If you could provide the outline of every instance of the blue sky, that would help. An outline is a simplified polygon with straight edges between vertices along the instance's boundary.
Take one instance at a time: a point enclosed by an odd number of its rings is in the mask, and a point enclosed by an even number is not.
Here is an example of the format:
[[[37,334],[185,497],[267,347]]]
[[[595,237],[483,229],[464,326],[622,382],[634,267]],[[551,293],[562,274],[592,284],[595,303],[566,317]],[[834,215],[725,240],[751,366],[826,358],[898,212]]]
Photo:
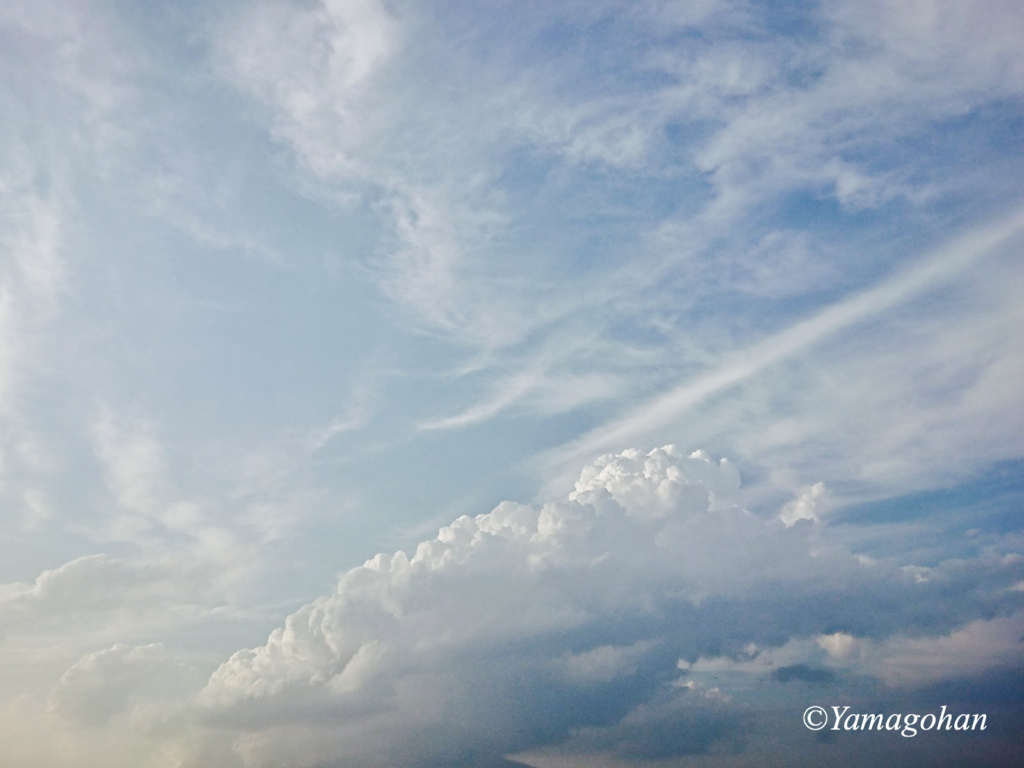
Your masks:
[[[387,2],[379,0],[183,3],[13,0],[0,10],[0,737],[12,766],[503,766],[871,765],[895,753],[903,764],[1010,763],[1018,730],[1024,617],[1024,345],[1024,154],[1024,11],[1009,0],[770,4],[754,2]],[[853,703],[873,711],[931,711],[941,705],[991,714],[989,733],[817,739],[799,721],[806,706]]]

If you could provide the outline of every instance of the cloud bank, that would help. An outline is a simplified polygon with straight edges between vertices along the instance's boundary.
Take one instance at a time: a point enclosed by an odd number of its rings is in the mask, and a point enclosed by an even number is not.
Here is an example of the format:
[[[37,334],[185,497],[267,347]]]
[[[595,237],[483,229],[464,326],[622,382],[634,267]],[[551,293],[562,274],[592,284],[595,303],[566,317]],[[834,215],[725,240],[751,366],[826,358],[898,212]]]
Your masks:
[[[244,767],[504,765],[508,754],[572,739],[603,751],[639,759],[744,749],[743,726],[752,716],[748,702],[689,677],[689,669],[728,669],[763,675],[776,685],[834,681],[857,656],[854,645],[871,646],[876,670],[857,666],[856,674],[891,678],[882,650],[900,653],[969,624],[962,632],[983,634],[992,618],[1005,645],[1006,623],[1021,625],[1022,593],[1012,589],[1024,569],[1021,557],[1004,553],[917,569],[862,558],[831,541],[826,527],[813,516],[793,513],[809,502],[800,499],[777,517],[765,519],[736,505],[740,477],[733,464],[668,446],[645,453],[634,450],[606,456],[584,469],[569,500],[530,507],[506,501],[487,514],[459,518],[409,554],[380,555],[342,576],[336,591],[294,612],[262,647],[239,651],[214,672],[191,709],[219,751]],[[1020,660],[1013,647],[985,658]],[[931,653],[941,655],[942,642],[931,642]],[[944,641],[962,654],[962,641]]]

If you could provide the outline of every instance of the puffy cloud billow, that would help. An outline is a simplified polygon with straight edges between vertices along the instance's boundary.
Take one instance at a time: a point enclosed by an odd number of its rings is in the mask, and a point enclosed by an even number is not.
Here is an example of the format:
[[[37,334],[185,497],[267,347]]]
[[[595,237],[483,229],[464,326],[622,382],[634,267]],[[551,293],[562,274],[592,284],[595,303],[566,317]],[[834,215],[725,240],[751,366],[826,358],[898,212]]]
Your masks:
[[[691,670],[711,665],[749,671],[781,687],[770,663],[758,665],[757,656],[797,669],[832,666],[822,680],[840,679],[854,654],[831,652],[834,637],[878,649],[898,639],[939,638],[973,622],[983,632],[987,622],[1015,622],[1024,600],[1021,557],[994,550],[976,559],[944,562],[926,569],[862,558],[835,542],[824,524],[805,515],[763,518],[739,506],[739,472],[730,462],[668,446],[645,453],[633,450],[604,457],[585,468],[568,500],[535,506],[504,502],[487,514],[460,517],[410,554],[379,555],[341,577],[337,591],[297,610],[261,647],[237,652],[216,671],[190,705],[208,736],[192,764],[212,759],[252,768],[287,766],[505,766],[508,755],[573,739],[632,760],[741,749],[752,711],[740,695],[695,681]],[[850,673],[871,675],[863,663]]]

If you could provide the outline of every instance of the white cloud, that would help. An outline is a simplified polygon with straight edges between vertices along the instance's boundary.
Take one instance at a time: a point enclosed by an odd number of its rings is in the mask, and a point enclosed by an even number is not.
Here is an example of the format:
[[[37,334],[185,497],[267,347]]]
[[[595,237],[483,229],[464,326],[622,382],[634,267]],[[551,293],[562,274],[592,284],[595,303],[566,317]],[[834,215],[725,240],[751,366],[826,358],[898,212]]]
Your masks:
[[[817,642],[831,657],[842,660],[847,659],[856,654],[859,646],[858,639],[847,633],[841,632],[838,632],[827,635],[821,635],[817,638]]]
[[[133,647],[123,644],[116,644],[109,648],[86,655],[65,672],[50,696],[50,707],[60,716],[90,726],[104,726],[115,716],[130,709],[137,710],[147,704],[152,705],[160,701],[176,701],[189,692],[191,672],[187,666],[175,660],[161,644],[152,644]]]
[[[400,182],[391,184],[390,207],[397,242],[384,259],[378,260],[383,290],[401,306],[413,312],[418,325],[486,348],[507,346],[522,338],[528,329],[520,317],[512,315],[507,299],[487,285],[470,277],[472,259],[467,257],[499,232],[504,223],[498,214],[463,199],[464,192],[453,199],[443,186],[415,187]]]
[[[0,584],[0,608],[5,634],[50,638],[66,638],[68,632],[78,633],[82,641],[98,632],[107,636],[127,631],[143,631],[147,624],[166,625],[202,614],[200,606],[209,598],[202,593],[209,587],[211,574],[198,567],[189,568],[161,565],[134,564],[102,554],[81,557],[53,569],[43,571],[34,581]]]
[[[652,643],[647,641],[639,641],[630,646],[599,646],[577,654],[568,654],[564,659],[565,673],[573,682],[584,683],[606,683],[622,676],[635,674],[640,660],[650,650]]]
[[[109,410],[95,422],[93,430],[97,454],[115,509],[93,535],[104,541],[128,542],[155,558],[173,557],[186,568],[220,568],[218,583],[222,585],[243,577],[254,567],[250,559],[255,547],[237,521],[227,514],[228,505],[222,498],[214,501],[190,498],[176,487],[163,447],[154,434],[154,427],[143,420],[118,418]]]
[[[58,299],[65,282],[65,264],[62,255],[63,242],[61,201],[54,194],[48,198],[40,197],[19,173],[5,177],[0,164],[0,302],[0,406],[5,416],[10,417],[11,400],[26,383],[26,372],[35,367],[37,351],[29,341],[44,331],[58,309]]]
[[[376,127],[367,86],[388,60],[397,44],[398,25],[378,0],[360,0],[356,2],[278,3],[262,3],[246,8],[241,17],[223,29],[219,40],[219,65],[226,76],[271,108],[274,133],[292,144],[304,168],[319,177],[359,178],[363,173],[362,162],[355,154],[362,144],[373,137]]]
[[[371,765],[380,760],[425,766],[442,765],[470,752],[487,761],[509,752],[559,740],[599,720],[619,724],[584,733],[586,742],[639,754],[702,752],[734,734],[735,713],[700,709],[712,722],[670,742],[635,741],[688,702],[695,686],[665,689],[663,682],[689,658],[689,675],[713,669],[699,658],[712,648],[727,649],[726,668],[769,670],[784,660],[796,669],[828,650],[843,658],[841,636],[828,629],[841,621],[882,641],[915,626],[925,632],[962,625],[988,606],[1012,600],[1006,588],[1019,578],[1013,562],[998,558],[936,569],[942,583],[920,582],[891,562],[866,566],[820,530],[760,519],[728,502],[737,492],[738,474],[728,462],[714,462],[700,451],[687,459],[671,446],[649,452],[627,451],[585,468],[569,503],[549,503],[539,508],[505,502],[486,515],[460,518],[411,554],[380,555],[343,576],[335,594],[322,597],[290,616],[262,647],[238,652],[217,670],[196,700],[202,717],[231,743],[235,728],[251,731],[235,748],[245,766],[308,765],[340,759],[348,765]],[[964,603],[949,604],[947,586],[964,578],[985,587]],[[700,707],[728,705],[731,693],[704,685]],[[893,601],[918,605],[914,616],[892,614]]]
[[[615,4],[546,9],[501,34],[500,52],[481,61],[477,47],[493,33],[494,19],[458,20],[483,27],[456,39],[445,37],[451,19],[406,5],[268,4],[226,19],[215,41],[221,74],[268,109],[271,130],[326,195],[365,193],[386,231],[377,252],[361,259],[413,326],[488,352],[524,346],[516,368],[538,378],[549,370],[535,342],[553,338],[569,348],[593,327],[591,307],[602,306],[610,332],[642,299],[645,316],[724,286],[761,298],[781,299],[832,285],[850,269],[854,254],[817,244],[807,231],[763,231],[750,211],[770,208],[792,190],[836,196],[846,208],[872,207],[902,195],[919,204],[943,184],[910,159],[878,167],[860,160],[864,146],[905,136],[1006,90],[995,63],[1018,61],[1000,28],[998,51],[965,58],[948,51],[972,48],[977,35],[945,22],[934,27],[942,46],[883,35],[882,20],[905,12],[883,3],[868,13],[816,10],[817,38],[803,42],[781,37],[748,4],[706,3],[684,8],[671,3],[638,10]],[[504,184],[525,149],[557,186],[589,181],[578,166],[637,179],[679,178],[712,183],[713,194],[655,223],[661,237],[652,237],[649,216],[633,235],[629,264],[608,271],[607,254],[593,254],[595,279],[553,274],[546,248],[536,254],[534,208],[513,202]],[[525,412],[567,409],[629,389],[611,377],[603,357],[578,356],[580,370],[559,378],[557,398],[547,398],[494,359],[469,405],[416,421],[430,430],[481,423],[519,403]],[[593,73],[594,60],[577,50],[560,51],[552,60],[530,54],[528,66],[518,60],[559,23],[584,28],[598,19],[611,30],[640,32],[649,45],[623,47],[620,71]],[[651,436],[618,433],[567,458],[567,472],[587,455]],[[685,296],[672,292],[661,309],[648,290],[668,275],[686,282]],[[681,45],[665,31],[700,23],[706,35]],[[667,147],[665,135],[679,128],[685,137],[680,147]],[[707,250],[729,238],[726,255],[708,258]],[[747,349],[735,374],[744,379],[753,349]],[[996,3],[992,12],[1010,14],[1012,28],[1021,15]],[[422,79],[445,83],[428,98]],[[684,366],[665,349],[661,366]],[[585,315],[573,328],[558,327],[562,320]],[[621,206],[607,203],[610,219],[622,214]],[[351,37],[366,41],[365,48],[344,46]],[[906,69],[899,62],[910,55],[920,66]],[[588,190],[576,208],[595,204]],[[535,239],[516,240],[522,229]],[[566,278],[575,290],[560,290]]]
[[[33,529],[52,516],[52,510],[43,492],[36,488],[29,488],[22,492],[22,497],[25,511],[22,516],[22,526],[26,529]]]
[[[780,518],[787,527],[792,525],[801,520],[819,521],[822,517],[818,508],[823,498],[827,498],[827,491],[823,483],[817,483],[808,488],[798,497],[785,505],[780,514]]]
[[[962,681],[972,679],[992,670],[1013,669],[1021,662],[1021,639],[1024,635],[1024,613],[990,619],[977,619],[943,635],[920,637],[898,635],[874,641],[841,633],[818,637],[818,643],[840,667],[881,678],[889,685],[903,687],[917,687],[944,681]]]
[[[167,497],[171,491],[166,464],[160,444],[149,433],[145,424],[134,425],[127,430],[119,428],[108,413],[98,420],[94,429],[98,455],[106,470],[107,484],[118,504],[124,511],[142,518],[159,518],[167,504]]]
[[[36,755],[55,754],[75,742],[91,756],[104,752],[91,732],[153,756],[153,767],[221,765],[255,768],[330,764],[440,766],[466,759],[500,766],[503,754],[554,747],[626,761],[737,749],[750,704],[728,675],[751,675],[769,680],[828,681],[838,674],[859,674],[904,686],[979,674],[1018,661],[1019,618],[982,618],[1020,608],[1021,557],[994,550],[978,558],[937,564],[923,580],[905,563],[863,560],[834,541],[827,525],[789,527],[738,508],[740,476],[733,464],[668,446],[645,453],[631,449],[584,467],[570,500],[536,507],[505,502],[487,514],[459,518],[410,554],[380,555],[343,575],[336,591],[299,609],[260,647],[238,651],[203,684],[165,648],[151,644],[132,646],[118,639],[152,633],[169,621],[178,629],[210,612],[190,600],[202,593],[210,575],[198,569],[191,577],[96,556],[44,573],[33,583],[0,586],[0,613],[15,647],[71,632],[92,646],[51,684],[49,711],[34,711],[26,699],[9,712],[11,722],[47,723],[59,736]],[[69,648],[46,639],[51,669]]]
[[[306,441],[307,450],[314,452],[321,450],[339,435],[364,429],[373,418],[376,398],[374,377],[368,374],[364,374],[358,378],[350,392],[343,412],[325,427],[311,431]]]
[[[896,195],[920,196],[924,188],[909,181],[911,165],[882,170],[848,159],[866,146],[907,137],[930,121],[961,115],[986,99],[1019,93],[1019,79],[1009,74],[1024,67],[1024,58],[1013,41],[1024,26],[1024,17],[1012,3],[993,0],[968,12],[947,0],[929,0],[912,4],[882,0],[852,9],[823,6],[824,38],[828,46],[788,61],[781,71],[809,83],[803,85],[777,84],[759,91],[737,109],[724,108],[725,124],[700,151],[696,164],[714,177],[722,205],[750,205],[755,197],[797,187],[831,186],[840,203],[851,208],[872,207]]]
[[[717,362],[677,385],[542,456],[535,463],[564,471],[585,456],[637,438],[661,435],[686,417],[691,425],[695,408],[725,393],[733,394],[747,384],[765,382],[768,397],[782,397],[770,391],[783,362],[836,356],[833,349],[822,350],[827,340],[849,334],[853,329],[897,317],[902,309],[932,292],[948,289],[950,281],[976,262],[987,259],[993,279],[973,276],[956,287],[966,293],[959,315],[971,323],[1016,324],[1016,311],[997,312],[976,314],[973,310],[985,301],[978,294],[998,295],[1001,303],[1007,301],[1000,292],[1013,275],[1003,275],[1008,258],[1019,246],[1017,240],[1024,222],[1024,212],[1018,211],[959,236],[904,270],[874,286],[848,296],[802,320],[751,345],[722,355]],[[893,356],[892,363],[905,368],[919,364],[926,369],[933,353],[942,356],[948,366],[970,372],[976,364],[992,365],[992,355],[977,356],[964,343],[965,357],[950,356],[949,340],[958,340],[965,329],[950,325],[950,312],[923,313],[938,344],[930,346],[895,335],[893,339],[905,342]],[[837,376],[834,387],[841,387],[843,381],[863,381],[879,398],[917,392],[920,378],[900,377],[901,387],[890,377],[885,388],[878,388],[876,378],[857,375],[857,368],[887,360],[876,346],[861,351],[863,356],[852,356],[850,345],[843,346],[836,365],[850,368],[847,379]],[[803,417],[841,413],[849,430],[849,412],[839,412],[828,399],[835,393],[807,387]],[[772,429],[756,431],[732,418],[723,426],[753,445],[769,442]],[[1005,401],[979,397],[966,400],[987,412],[986,420],[1005,413]],[[885,449],[875,442],[858,442],[859,448],[899,462],[899,452]],[[813,445],[810,436],[797,431],[787,443],[801,443],[806,450]],[[1015,369],[1018,355],[1008,348],[996,357]],[[896,426],[908,430],[915,422],[904,409]],[[772,409],[773,427],[781,426],[785,415],[777,406]],[[886,475],[908,477],[905,466],[884,470]],[[746,408],[762,407],[746,393],[739,395]],[[991,437],[979,430],[979,449],[985,448]],[[892,414],[896,406],[875,408],[877,414]],[[720,440],[724,436],[708,431],[701,439]],[[751,451],[752,460],[763,460],[765,450]],[[548,487],[564,480],[564,474],[556,474]],[[981,336],[996,345],[1002,336]],[[944,419],[940,411],[929,411],[929,417]],[[993,377],[986,375],[985,383],[998,388]],[[977,328],[971,328],[971,338],[978,338]],[[881,468],[864,472],[881,475]],[[796,464],[789,456],[790,468]],[[972,427],[965,434],[976,433]]]
[[[480,280],[481,255],[508,223],[486,187],[489,171],[477,164],[481,142],[475,132],[455,135],[450,126],[459,109],[470,108],[476,95],[455,91],[455,105],[427,98],[418,80],[423,63],[418,58],[438,55],[436,51],[406,50],[408,26],[429,27],[429,21],[409,8],[399,20],[384,3],[368,0],[359,3],[263,4],[225,22],[215,40],[219,70],[233,84],[268,108],[272,135],[287,146],[318,196],[347,205],[360,198],[370,201],[387,230],[378,249],[356,258],[415,327],[486,349],[508,345],[523,338],[532,324],[494,280]],[[454,66],[431,59],[428,66]],[[485,130],[496,128],[488,119]]]
[[[578,375],[567,373],[557,373],[540,370],[545,361],[539,359],[527,370],[501,377],[485,399],[454,415],[425,421],[417,425],[420,430],[452,429],[482,423],[516,406],[543,414],[565,412],[592,402],[611,399],[619,393],[624,384],[620,377],[595,373]]]
[[[608,493],[630,516],[659,517],[675,512],[692,514],[707,509],[717,510],[727,508],[740,486],[739,472],[726,458],[716,463],[703,451],[696,451],[685,459],[674,444],[646,453],[633,449],[617,455],[606,455],[584,469],[569,499],[585,504],[591,503]]]
[[[46,487],[50,479],[50,450],[27,414],[26,401],[32,400],[34,383],[47,366],[46,351],[66,288],[66,266],[64,258],[64,199],[53,190],[47,195],[40,195],[29,181],[23,168],[9,169],[0,156],[0,428],[0,495],[5,504],[20,510],[20,528],[25,532],[42,526],[53,514],[53,507],[40,487]]]

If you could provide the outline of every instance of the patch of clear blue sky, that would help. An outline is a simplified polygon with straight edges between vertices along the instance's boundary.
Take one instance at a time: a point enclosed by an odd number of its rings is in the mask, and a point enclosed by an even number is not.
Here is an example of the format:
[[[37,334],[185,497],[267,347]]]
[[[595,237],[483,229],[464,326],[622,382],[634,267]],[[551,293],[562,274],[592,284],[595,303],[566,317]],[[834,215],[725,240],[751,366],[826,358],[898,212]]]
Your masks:
[[[1021,511],[1024,507],[1024,461],[997,462],[988,467],[975,479],[946,488],[925,491],[849,506],[837,511],[830,519],[838,534],[855,540],[858,551],[872,557],[910,562],[927,567],[935,567],[944,561],[975,558],[1008,535],[1012,538],[1021,531]],[[872,532],[863,538],[860,532]]]
[[[1020,529],[1022,511],[1024,507],[1024,460],[997,462],[979,475],[976,479],[947,488],[932,490],[847,507],[836,513],[835,522],[855,526],[888,523],[926,522],[941,526],[947,535],[960,536],[969,531],[980,531],[986,533],[1007,533]]]
[[[109,214],[95,233],[95,248],[118,253],[117,267],[79,276],[89,289],[78,294],[79,332],[86,334],[79,350],[91,350],[92,368],[107,364],[105,384],[125,388],[118,395],[143,397],[141,405],[178,414],[178,424],[211,425],[240,430],[253,425],[256,413],[263,429],[275,424],[316,420],[302,411],[316,402],[318,396],[345,385],[344,371],[354,352],[377,344],[380,325],[363,322],[367,298],[353,277],[328,276],[324,257],[337,252],[337,241],[327,244],[332,228],[337,236],[345,227],[327,217],[315,217],[316,225],[294,232],[284,265],[233,248],[213,249],[199,247],[193,239],[163,222],[139,230],[133,220],[114,227]],[[349,243],[358,237],[358,227],[345,232]],[[116,348],[104,343],[116,336]]]

